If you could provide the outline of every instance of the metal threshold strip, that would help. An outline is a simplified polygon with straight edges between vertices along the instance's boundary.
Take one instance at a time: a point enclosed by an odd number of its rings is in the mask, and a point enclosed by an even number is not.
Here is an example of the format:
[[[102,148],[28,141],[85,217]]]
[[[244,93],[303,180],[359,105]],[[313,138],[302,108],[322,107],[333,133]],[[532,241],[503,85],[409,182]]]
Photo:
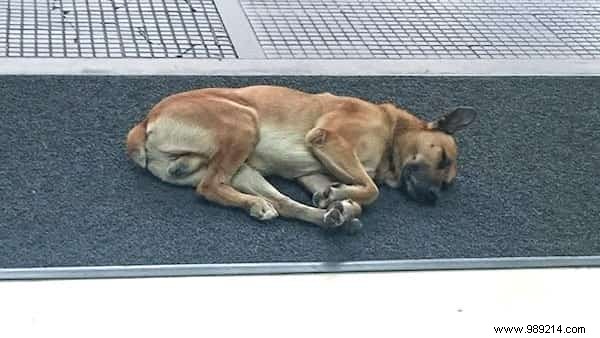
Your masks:
[[[483,269],[532,268],[585,267],[600,267],[600,256],[550,256],[546,257],[525,257],[479,258],[429,259],[403,260],[387,260],[343,262],[298,262],[264,263],[201,264],[147,265],[113,266],[65,267],[31,268],[20,268],[0,269],[0,280],[76,279],[89,278],[129,278],[152,277],[201,276],[244,275],[315,273],[370,272],[446,270]]]
[[[371,60],[366,59],[340,60],[299,60],[229,59],[154,59],[134,58],[130,59],[86,58],[61,59],[57,58],[0,58],[0,75],[169,75],[208,76],[300,75],[355,76],[600,76],[600,62],[593,60],[538,59],[522,60],[511,59],[497,60]]]

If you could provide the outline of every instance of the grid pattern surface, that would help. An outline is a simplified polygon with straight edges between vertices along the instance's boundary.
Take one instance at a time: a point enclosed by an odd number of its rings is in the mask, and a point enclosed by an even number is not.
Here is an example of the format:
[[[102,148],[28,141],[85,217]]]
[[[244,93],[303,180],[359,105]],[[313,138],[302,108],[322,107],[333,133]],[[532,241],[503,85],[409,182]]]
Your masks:
[[[395,59],[410,58],[581,58],[600,58],[600,1],[596,0],[376,0],[369,1],[352,0],[240,0],[267,58],[391,58]]]
[[[236,53],[215,6],[212,0],[78,0],[0,0],[0,57],[108,57],[112,58],[141,57],[165,58],[170,57],[212,58],[237,58]]]

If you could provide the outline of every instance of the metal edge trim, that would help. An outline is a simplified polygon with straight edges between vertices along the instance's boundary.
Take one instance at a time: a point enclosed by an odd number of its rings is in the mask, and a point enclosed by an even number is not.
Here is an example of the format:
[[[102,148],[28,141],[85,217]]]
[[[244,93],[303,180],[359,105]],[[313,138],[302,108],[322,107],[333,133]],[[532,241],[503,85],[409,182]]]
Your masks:
[[[596,76],[600,75],[600,60],[539,59],[469,60],[372,60],[368,59],[346,60],[327,60],[237,59],[198,59],[102,58],[24,58],[0,57],[0,75],[175,75],[234,76],[268,76],[287,75],[314,76],[318,75],[337,76]]]
[[[523,257],[477,258],[430,259],[400,260],[385,260],[342,262],[297,262],[263,263],[200,264],[148,265],[113,266],[60,267],[26,268],[6,268],[0,269],[0,280],[76,279],[89,278],[117,278],[150,277],[202,276],[284,274],[312,273],[371,272],[399,271],[450,270],[479,269],[547,268],[556,267],[600,267],[600,256],[550,256],[546,257]]]

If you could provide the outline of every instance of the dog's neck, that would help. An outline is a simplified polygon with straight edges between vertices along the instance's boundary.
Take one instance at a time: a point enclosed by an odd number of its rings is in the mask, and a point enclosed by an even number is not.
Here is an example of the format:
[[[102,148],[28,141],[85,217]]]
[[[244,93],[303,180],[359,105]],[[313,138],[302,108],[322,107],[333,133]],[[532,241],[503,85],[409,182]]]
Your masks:
[[[411,131],[418,130],[422,130],[427,128],[427,122],[424,121],[409,113],[407,110],[399,108],[392,104],[387,103],[379,105],[388,116],[390,123],[390,131],[386,149],[380,165],[377,169],[376,180],[394,187],[398,187],[402,160],[399,156],[400,150],[404,146],[400,141],[405,134]]]

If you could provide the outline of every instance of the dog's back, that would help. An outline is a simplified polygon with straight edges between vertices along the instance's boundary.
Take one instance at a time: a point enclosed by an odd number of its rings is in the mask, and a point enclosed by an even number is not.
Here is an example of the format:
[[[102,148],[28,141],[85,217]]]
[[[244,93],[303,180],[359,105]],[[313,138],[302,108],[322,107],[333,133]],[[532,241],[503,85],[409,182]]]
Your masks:
[[[147,164],[146,153],[145,149],[146,135],[147,119],[144,119],[130,130],[127,136],[127,152],[130,158],[137,164],[143,168],[146,168]]]

